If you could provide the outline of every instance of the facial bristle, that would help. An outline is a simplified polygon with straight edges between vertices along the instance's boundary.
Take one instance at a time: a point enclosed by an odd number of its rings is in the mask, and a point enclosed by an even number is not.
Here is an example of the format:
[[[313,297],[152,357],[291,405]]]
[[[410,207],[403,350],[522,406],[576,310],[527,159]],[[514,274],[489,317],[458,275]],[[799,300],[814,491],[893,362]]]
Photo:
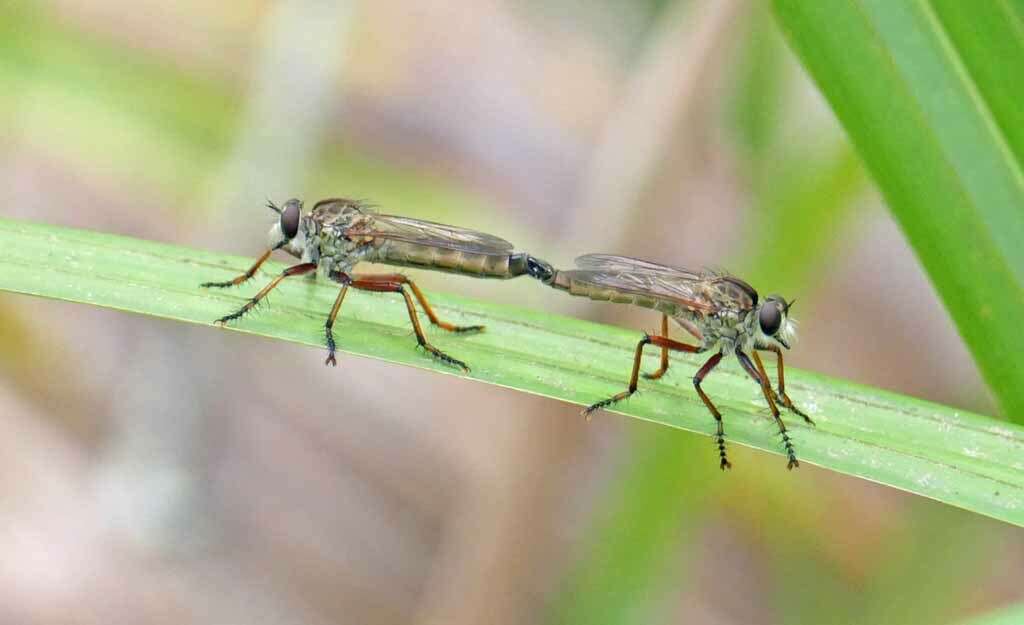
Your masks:
[[[779,331],[779,336],[785,341],[791,345],[797,341],[797,335],[798,323],[794,318],[787,317],[784,321],[782,326]]]

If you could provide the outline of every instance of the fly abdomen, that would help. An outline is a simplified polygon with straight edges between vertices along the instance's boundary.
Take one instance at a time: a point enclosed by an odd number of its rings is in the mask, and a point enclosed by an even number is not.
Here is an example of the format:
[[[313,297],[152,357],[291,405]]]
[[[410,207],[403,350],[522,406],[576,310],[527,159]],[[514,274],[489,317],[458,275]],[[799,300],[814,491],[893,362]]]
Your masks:
[[[484,278],[508,279],[527,273],[526,259],[516,255],[469,252],[396,240],[386,240],[363,258],[367,261],[427,269]]]

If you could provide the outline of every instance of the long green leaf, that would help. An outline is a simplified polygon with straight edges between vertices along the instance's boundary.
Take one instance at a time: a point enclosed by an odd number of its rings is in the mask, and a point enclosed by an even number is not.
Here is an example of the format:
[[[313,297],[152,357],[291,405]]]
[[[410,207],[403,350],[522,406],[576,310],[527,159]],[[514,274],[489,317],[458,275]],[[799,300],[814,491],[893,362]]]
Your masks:
[[[1024,368],[1015,364],[1024,350],[1024,335],[1014,321],[1024,309],[1024,178],[1020,159],[1024,153],[1024,117],[1020,104],[1024,99],[1024,25],[1022,4],[1002,1],[969,3],[956,0],[820,0],[773,0],[777,17],[790,41],[850,135],[933,282],[1008,418],[1024,423]]]
[[[790,393],[818,422],[816,429],[789,418],[801,460],[926,496],[1015,524],[1024,526],[1024,428],[935,404],[795,370],[787,375]],[[242,272],[252,260],[106,234],[0,219],[0,289],[101,306],[182,321],[205,324],[233,310],[282,267],[274,263],[252,285],[235,290],[206,290],[196,286],[202,281],[223,279]],[[458,323],[486,323],[487,332],[472,336],[446,336],[436,329],[431,335],[436,345],[471,364],[473,379],[584,405],[622,389],[638,333],[624,329],[438,294],[432,297],[442,315]],[[336,331],[346,352],[458,375],[415,349],[404,307],[392,295],[353,293],[347,300]],[[338,289],[333,285],[297,278],[284,282],[273,296],[273,305],[237,323],[235,330],[321,347],[324,319]],[[780,453],[777,434],[756,387],[733,362],[711,377],[705,385],[725,414],[729,442]],[[644,383],[643,391],[620,407],[625,415],[709,435],[714,425],[685,376],[677,374],[656,383]],[[676,371],[691,371],[698,361],[677,358]],[[651,353],[646,366],[656,367],[656,354]],[[717,462],[709,445],[707,463]],[[340,366],[354,366],[343,358]]]

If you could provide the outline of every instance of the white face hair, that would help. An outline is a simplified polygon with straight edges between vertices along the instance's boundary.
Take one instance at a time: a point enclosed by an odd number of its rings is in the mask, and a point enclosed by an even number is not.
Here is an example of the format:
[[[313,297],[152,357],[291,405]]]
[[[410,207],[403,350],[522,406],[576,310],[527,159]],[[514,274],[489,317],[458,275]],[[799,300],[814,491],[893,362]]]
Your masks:
[[[285,239],[280,223],[280,219],[276,219],[268,234],[268,246],[272,249],[276,249]]]
[[[305,258],[308,244],[307,220],[303,218],[299,220],[296,236],[289,240],[280,248],[293,256],[300,258]],[[268,233],[268,246],[272,249],[277,249],[285,240],[285,236],[282,228],[280,218],[274,222]]]
[[[787,348],[791,347],[797,341],[797,320],[784,315],[782,324],[775,337],[767,337],[777,343],[782,343],[776,339],[781,338]]]

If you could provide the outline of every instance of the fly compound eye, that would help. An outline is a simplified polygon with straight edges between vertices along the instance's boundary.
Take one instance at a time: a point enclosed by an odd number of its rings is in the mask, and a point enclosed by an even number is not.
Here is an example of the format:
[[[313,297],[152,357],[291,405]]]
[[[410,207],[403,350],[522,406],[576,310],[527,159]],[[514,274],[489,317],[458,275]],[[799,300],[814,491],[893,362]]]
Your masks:
[[[280,221],[281,230],[286,240],[289,240],[295,237],[298,231],[301,213],[301,202],[296,199],[291,199],[286,202],[282,211]]]
[[[782,314],[780,308],[774,300],[767,300],[761,307],[759,313],[759,321],[762,332],[768,336],[772,336],[776,334],[781,326],[782,318]]]

